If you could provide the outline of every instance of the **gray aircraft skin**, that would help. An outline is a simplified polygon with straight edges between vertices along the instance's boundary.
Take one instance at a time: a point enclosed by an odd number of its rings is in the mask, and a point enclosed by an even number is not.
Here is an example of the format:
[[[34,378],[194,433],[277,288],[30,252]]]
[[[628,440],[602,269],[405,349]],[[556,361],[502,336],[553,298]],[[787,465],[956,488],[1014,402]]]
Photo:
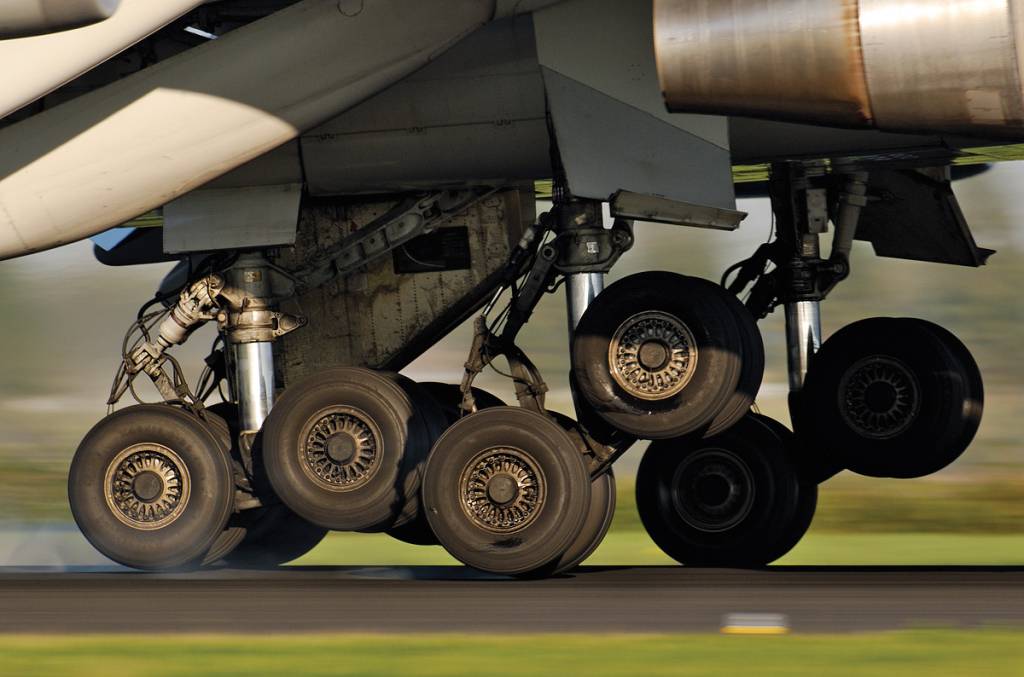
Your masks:
[[[613,463],[635,439],[654,439],[637,479],[641,519],[660,547],[683,564],[762,565],[786,554],[811,524],[819,483],[844,468],[872,476],[917,477],[940,470],[967,448],[982,416],[982,380],[967,349],[943,329],[922,321],[881,319],[855,324],[822,346],[819,304],[848,274],[852,239],[870,240],[882,256],[980,267],[991,253],[976,245],[950,186],[956,167],[1016,158],[1024,130],[1023,5],[1015,0],[860,1],[570,0],[168,0],[23,0],[0,11],[0,63],[33,63],[0,99],[0,259],[15,258],[93,236],[103,263],[181,262],[132,326],[110,403],[113,407],[139,377],[153,379],[165,404],[125,408],[100,422],[77,452],[68,486],[75,518],[90,541],[109,558],[142,569],[173,569],[235,559],[277,565],[303,554],[329,530],[382,531],[417,544],[440,543],[464,563],[497,575],[543,576],[576,566],[599,545],[614,510]],[[604,290],[604,276],[633,242],[633,220],[733,231],[745,217],[735,204],[737,180],[771,194],[780,238],[726,275],[728,289],[668,272],[635,276]],[[570,311],[569,339],[578,422],[546,415],[543,378],[513,341],[541,295],[565,285]],[[786,311],[794,432],[750,412],[763,372],[763,346],[754,321],[780,305]],[[414,384],[394,374],[460,323],[482,311],[461,387]],[[205,322],[217,322],[223,342],[196,393],[182,382],[169,351]],[[471,388],[474,376],[500,355],[508,359],[520,408],[504,407]],[[800,450],[825,438],[836,457],[812,462]],[[228,396],[213,415],[202,404],[223,379]],[[536,215],[537,187],[551,191],[552,211]],[[833,252],[823,255],[818,240],[833,226]],[[746,310],[734,297],[750,287]]]

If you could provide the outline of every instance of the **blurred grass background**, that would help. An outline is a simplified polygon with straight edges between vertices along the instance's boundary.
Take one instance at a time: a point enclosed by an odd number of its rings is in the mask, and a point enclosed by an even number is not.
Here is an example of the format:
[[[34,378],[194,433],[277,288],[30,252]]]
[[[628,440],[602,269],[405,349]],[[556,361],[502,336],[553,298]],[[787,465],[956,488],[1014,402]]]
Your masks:
[[[599,677],[646,675],[760,675],[913,676],[924,674],[937,676],[996,675],[1007,677],[1024,674],[1024,644],[1019,633],[1002,630],[940,630],[933,629],[857,635],[798,635],[779,637],[620,635],[414,635],[402,637],[365,635],[281,636],[114,636],[0,637],[0,663],[8,673],[27,676],[65,674],[104,677],[111,674],[177,675],[367,675],[376,674],[449,677],[486,674],[510,674],[536,676],[585,675]]]
[[[1024,449],[1020,427],[1024,416],[1024,362],[1021,358],[1024,275],[1024,208],[1016,197],[1024,176],[1024,164],[1008,164],[955,185],[979,245],[1000,250],[987,267],[979,270],[876,258],[868,245],[859,242],[853,255],[853,274],[823,306],[826,335],[856,319],[877,315],[920,316],[950,328],[972,349],[986,377],[986,416],[972,449],[952,467],[932,477],[913,481],[869,480],[844,473],[822,486],[819,511],[809,536],[787,563],[835,562],[869,551],[876,560],[929,563],[960,561],[1024,564]],[[79,440],[104,413],[109,381],[118,362],[121,335],[140,304],[151,296],[168,265],[105,269],[93,259],[89,243],[80,243],[0,265],[0,464],[0,529],[67,529],[71,521],[65,498],[66,469]],[[739,206],[752,214],[739,232],[733,234],[638,223],[638,244],[617,267],[613,279],[643,270],[664,269],[715,279],[728,265],[749,255],[772,231],[767,200],[743,200]],[[560,296],[547,298],[522,336],[521,344],[541,368],[552,389],[549,406],[570,414],[564,302]],[[594,561],[622,563],[633,552],[637,563],[661,560],[642,533],[632,505],[632,476],[645,446],[639,443],[617,465],[621,497],[612,536]],[[353,548],[363,552],[362,563],[404,563],[439,557],[374,537],[334,535],[308,561],[351,562]],[[770,358],[758,406],[766,413],[787,422],[785,352],[781,312],[760,323]],[[463,326],[412,365],[405,373],[419,380],[459,381],[471,332]],[[195,376],[214,335],[208,327],[175,352]],[[477,383],[511,401],[511,389],[501,378],[487,372]]]

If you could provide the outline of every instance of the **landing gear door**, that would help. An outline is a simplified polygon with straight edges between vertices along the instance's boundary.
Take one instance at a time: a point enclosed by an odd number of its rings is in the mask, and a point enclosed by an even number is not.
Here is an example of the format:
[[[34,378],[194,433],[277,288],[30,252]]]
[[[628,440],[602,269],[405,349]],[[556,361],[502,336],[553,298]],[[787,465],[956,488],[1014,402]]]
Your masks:
[[[604,201],[621,190],[664,197],[676,201],[731,210],[735,208],[727,118],[668,113],[661,95],[653,51],[653,20],[651,3],[622,2],[618,0],[577,0],[558,4],[535,13],[537,47],[556,137],[572,195]]]

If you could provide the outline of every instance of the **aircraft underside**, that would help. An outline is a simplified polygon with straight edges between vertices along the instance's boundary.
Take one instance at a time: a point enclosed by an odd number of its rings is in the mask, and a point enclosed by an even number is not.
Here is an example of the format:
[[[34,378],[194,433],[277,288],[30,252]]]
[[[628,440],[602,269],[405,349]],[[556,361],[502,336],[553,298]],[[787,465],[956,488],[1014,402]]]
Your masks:
[[[615,497],[614,462],[639,439],[652,440],[638,471],[637,503],[644,526],[664,552],[688,565],[764,566],[794,548],[813,521],[819,484],[844,468],[875,477],[921,477],[946,467],[967,448],[980,422],[983,400],[981,377],[969,352],[952,334],[924,320],[874,317],[846,327],[822,345],[820,303],[848,274],[852,230],[871,219],[869,174],[834,175],[783,162],[773,168],[771,189],[779,237],[726,272],[721,284],[670,272],[640,273],[604,288],[604,277],[644,231],[622,217],[605,227],[601,202],[573,197],[558,180],[551,211],[535,217],[533,186],[414,196],[306,200],[293,246],[205,253],[181,264],[131,325],[111,402],[112,410],[143,379],[153,379],[165,403],[123,407],[95,426],[77,452],[68,483],[74,515],[89,540],[108,557],[136,568],[160,569],[207,565],[277,565],[306,553],[330,530],[384,532],[415,545],[443,545],[455,558],[486,572],[522,576],[554,575],[576,566],[597,548],[610,526]],[[570,317],[566,344],[576,409],[574,418],[545,409],[546,379],[515,341],[538,303],[547,293],[565,293]],[[756,321],[778,307],[786,312],[793,430],[755,411],[766,356]],[[476,332],[466,336],[466,369],[449,383],[416,383],[396,372],[471,316]],[[198,387],[190,388],[168,350],[205,322],[216,322],[221,332]],[[475,377],[491,365],[510,378],[504,399],[474,387]],[[817,239],[830,214],[836,225],[833,251],[823,256]],[[943,182],[922,176],[934,193]]]
[[[885,90],[876,41],[860,75],[826,93],[782,96],[786,81],[773,83],[722,75],[727,59],[683,29],[715,12],[704,2],[625,3],[603,0],[515,4],[465,0],[346,2],[307,0],[295,3],[225,2],[202,8],[130,52],[9,119],[0,146],[0,257],[25,254],[128,224],[98,241],[97,257],[113,266],[174,259],[180,262],[129,325],[106,416],[85,436],[70,468],[69,493],[74,518],[90,542],[107,557],[134,568],[160,570],[229,564],[275,566],[302,556],[332,530],[385,533],[416,545],[440,545],[469,567],[525,578],[560,574],[582,563],[605,538],[615,507],[614,463],[638,440],[651,440],[637,474],[637,505],[643,525],[662,551],[685,565],[765,566],[797,545],[813,520],[820,484],[844,469],[873,477],[918,478],[946,468],[968,448],[980,424],[984,397],[981,375],[968,349],[951,332],[920,318],[868,318],[822,340],[821,303],[850,275],[853,240],[869,240],[881,256],[978,267],[993,253],[977,246],[953,195],[950,163],[1020,123],[1009,103],[1002,118],[990,108],[997,86],[967,91],[968,117],[947,101],[926,115]],[[745,216],[734,208],[733,165],[757,162],[776,220],[775,238],[709,282],[678,271],[649,271],[604,284],[647,220],[678,225],[681,247],[689,227],[735,230]],[[570,316],[565,345],[575,408],[572,418],[547,410],[545,376],[516,342],[542,297],[565,293]],[[777,309],[785,313],[792,429],[757,412],[766,351],[756,322]],[[446,383],[414,383],[399,371],[472,317],[464,370]],[[207,322],[219,333],[199,383],[188,384],[172,350]],[[686,79],[696,44],[720,80]],[[502,398],[473,384],[490,367],[509,377]],[[117,409],[151,380],[161,401]],[[797,77],[826,89],[835,74],[826,70]],[[715,90],[721,80],[743,88],[744,104]],[[536,214],[540,180],[550,187],[550,210]],[[825,137],[807,121],[848,127]],[[187,48],[170,31],[192,28]],[[821,236],[832,229],[832,251],[822,252]],[[924,85],[904,73],[901,88]],[[218,16],[234,28],[217,36]]]

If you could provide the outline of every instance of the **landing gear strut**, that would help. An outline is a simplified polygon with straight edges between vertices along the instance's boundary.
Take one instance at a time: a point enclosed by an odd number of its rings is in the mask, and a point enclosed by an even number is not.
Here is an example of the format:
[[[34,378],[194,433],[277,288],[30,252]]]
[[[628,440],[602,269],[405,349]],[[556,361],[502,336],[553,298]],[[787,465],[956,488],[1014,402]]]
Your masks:
[[[980,423],[983,395],[980,373],[968,350],[948,331],[922,320],[867,319],[851,325],[822,342],[820,305],[832,289],[850,274],[849,257],[862,210],[869,204],[867,173],[827,173],[822,165],[779,164],[772,166],[771,189],[772,204],[779,223],[779,238],[736,267],[739,272],[728,288],[738,293],[752,283],[748,305],[754,315],[762,318],[779,305],[785,306],[791,416],[803,450],[802,471],[821,482],[845,468],[869,476],[909,478],[931,474],[951,463],[967,448]],[[837,225],[830,258],[822,260],[818,236],[826,230],[829,217]],[[772,273],[762,273],[769,261],[776,266]]]
[[[95,546],[108,557],[138,568],[169,568],[230,560],[236,547],[247,562],[278,565],[313,547],[325,534],[294,515],[257,479],[252,444],[273,401],[274,387],[272,343],[279,337],[303,325],[304,320],[276,312],[271,280],[272,270],[261,254],[242,254],[222,273],[210,273],[187,285],[172,308],[147,314],[144,307],[125,342],[126,351],[109,400],[112,407],[129,389],[138,400],[134,381],[141,373],[150,377],[166,403],[125,409],[102,420],[84,441],[76,454],[69,483],[69,496],[76,521]],[[237,394],[238,406],[224,404],[219,415],[204,409],[205,392],[191,392],[168,348],[183,343],[198,326],[216,319],[228,344],[232,392]],[[187,517],[207,504],[226,507],[223,518],[206,516],[200,529]],[[120,527],[108,518],[122,514],[128,504],[147,518],[138,523],[119,519]],[[92,477],[94,466],[112,453],[117,453],[102,480]],[[118,453],[124,440],[134,443]],[[104,493],[108,498],[103,505],[98,499]],[[214,527],[216,533],[211,541],[208,531]],[[129,475],[140,476],[127,484]],[[125,526],[136,531],[123,533]]]

